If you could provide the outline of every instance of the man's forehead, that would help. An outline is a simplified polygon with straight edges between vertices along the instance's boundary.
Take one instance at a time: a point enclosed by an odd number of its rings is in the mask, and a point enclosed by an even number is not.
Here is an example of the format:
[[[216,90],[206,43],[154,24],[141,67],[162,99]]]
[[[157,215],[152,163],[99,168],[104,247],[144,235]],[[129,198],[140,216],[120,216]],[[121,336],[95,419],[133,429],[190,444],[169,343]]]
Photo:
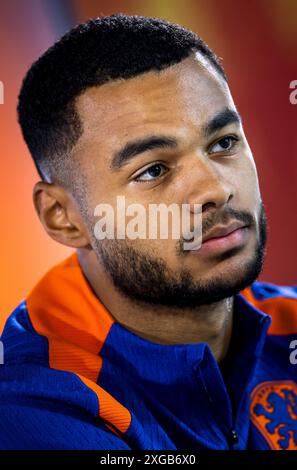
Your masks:
[[[198,53],[160,72],[151,71],[127,80],[115,80],[100,86],[87,89],[76,101],[76,108],[80,116],[84,129],[82,140],[96,139],[106,137],[112,133],[120,138],[144,131],[154,131],[154,125],[157,131],[159,126],[170,127],[200,126],[202,128],[212,115],[227,107],[235,109],[227,84],[207,62],[201,62]]]

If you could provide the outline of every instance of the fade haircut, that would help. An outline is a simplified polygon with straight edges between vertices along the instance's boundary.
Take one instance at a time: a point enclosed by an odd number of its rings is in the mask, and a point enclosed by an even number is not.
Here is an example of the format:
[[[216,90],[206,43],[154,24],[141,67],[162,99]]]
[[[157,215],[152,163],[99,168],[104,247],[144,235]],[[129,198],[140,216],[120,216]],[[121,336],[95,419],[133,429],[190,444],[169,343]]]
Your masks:
[[[187,58],[191,53],[200,52],[226,81],[225,73],[219,60],[203,40],[194,33],[180,26],[161,19],[116,14],[92,19],[73,28],[43,54],[31,67],[24,78],[19,96],[18,108],[18,117],[24,139],[31,154],[38,172],[42,179],[47,178],[51,179],[58,175],[61,180],[66,160],[71,161],[71,151],[84,130],[75,106],[75,99],[86,89],[93,86],[99,86],[116,79],[128,79],[152,70],[160,71]]]

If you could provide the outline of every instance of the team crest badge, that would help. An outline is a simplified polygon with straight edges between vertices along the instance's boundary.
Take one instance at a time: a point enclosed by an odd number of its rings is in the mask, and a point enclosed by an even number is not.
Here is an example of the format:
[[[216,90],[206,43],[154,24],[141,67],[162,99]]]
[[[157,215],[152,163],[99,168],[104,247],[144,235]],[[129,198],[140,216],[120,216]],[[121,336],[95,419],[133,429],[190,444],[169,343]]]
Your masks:
[[[269,382],[264,382],[258,385],[253,391],[251,395],[251,420],[269,444],[272,449],[279,450],[297,450],[297,384],[292,381],[273,381]]]

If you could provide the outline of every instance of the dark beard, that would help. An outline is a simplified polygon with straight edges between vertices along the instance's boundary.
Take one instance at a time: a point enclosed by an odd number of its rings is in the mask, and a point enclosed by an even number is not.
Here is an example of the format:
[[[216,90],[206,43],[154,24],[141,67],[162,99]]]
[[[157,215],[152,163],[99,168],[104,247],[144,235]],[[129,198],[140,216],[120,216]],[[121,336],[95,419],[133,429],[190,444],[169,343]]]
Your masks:
[[[146,254],[134,248],[125,240],[106,240],[96,243],[97,252],[100,260],[109,274],[114,284],[122,294],[137,302],[169,307],[194,309],[199,306],[217,302],[234,295],[255,281],[262,271],[267,234],[267,221],[264,207],[261,202],[259,222],[259,239],[253,257],[244,265],[240,269],[240,274],[236,273],[232,279],[218,276],[206,281],[194,280],[190,272],[184,268],[177,276],[168,267],[162,258]],[[218,262],[235,255],[238,248],[225,253],[218,258]],[[248,214],[241,214],[237,219],[252,223],[252,217]],[[188,256],[188,252],[181,253],[181,241],[178,249],[180,256]]]

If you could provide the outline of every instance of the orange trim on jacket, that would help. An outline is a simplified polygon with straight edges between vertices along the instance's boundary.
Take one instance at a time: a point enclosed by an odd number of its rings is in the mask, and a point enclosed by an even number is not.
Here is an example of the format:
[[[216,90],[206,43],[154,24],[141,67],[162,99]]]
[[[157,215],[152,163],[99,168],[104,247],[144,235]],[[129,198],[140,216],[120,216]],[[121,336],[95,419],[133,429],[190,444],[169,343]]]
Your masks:
[[[296,299],[279,296],[261,300],[255,298],[252,291],[251,287],[248,287],[240,292],[252,305],[253,305],[261,311],[272,316],[272,321],[267,334],[274,335],[288,335],[297,333],[297,303]]]
[[[101,417],[109,422],[123,433],[130,427],[131,417],[130,412],[108,393],[97,384],[98,379],[102,366],[102,359],[99,354],[114,322],[111,315],[93,293],[84,277],[75,253],[70,257],[50,270],[40,281],[27,298],[27,306],[29,317],[36,332],[48,339],[50,368],[71,372],[77,375],[97,396],[99,403],[99,413]]]

